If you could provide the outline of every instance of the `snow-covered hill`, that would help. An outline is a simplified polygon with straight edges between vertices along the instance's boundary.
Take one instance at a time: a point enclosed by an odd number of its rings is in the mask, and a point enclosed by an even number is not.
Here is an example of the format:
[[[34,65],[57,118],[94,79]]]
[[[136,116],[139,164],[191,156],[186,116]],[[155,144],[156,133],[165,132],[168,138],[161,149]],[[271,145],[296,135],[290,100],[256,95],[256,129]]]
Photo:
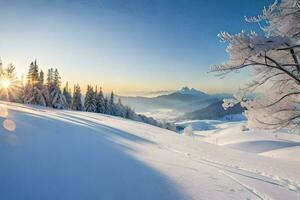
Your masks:
[[[29,199],[61,199],[65,200],[88,199],[206,199],[212,200],[217,199],[300,199],[300,163],[289,160],[273,158],[213,144],[199,140],[194,137],[186,137],[157,127],[115,117],[91,113],[58,110],[1,102],[0,107],[0,121],[2,125],[0,129],[0,200]]]

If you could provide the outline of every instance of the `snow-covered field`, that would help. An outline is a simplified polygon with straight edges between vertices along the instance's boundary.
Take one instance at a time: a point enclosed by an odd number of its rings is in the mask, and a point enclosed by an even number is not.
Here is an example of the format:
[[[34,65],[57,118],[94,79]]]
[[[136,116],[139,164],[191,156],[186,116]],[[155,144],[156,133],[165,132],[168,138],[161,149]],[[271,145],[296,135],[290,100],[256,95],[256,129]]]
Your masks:
[[[284,160],[295,161],[300,162],[300,136],[295,134],[290,134],[285,131],[272,132],[262,131],[251,131],[247,129],[246,122],[233,122],[214,120],[194,120],[192,121],[187,121],[178,123],[176,124],[184,127],[191,126],[193,130],[193,137],[199,140],[210,143],[242,151]]]
[[[284,146],[278,143],[283,148],[272,148],[264,149],[260,147],[260,151],[245,150],[241,144],[246,142],[246,146],[251,146],[250,133],[244,137],[239,137],[245,133],[237,130],[242,128],[239,122],[233,123],[216,123],[211,126],[208,131],[196,132],[197,136],[189,137],[141,123],[110,116],[91,113],[57,110],[17,104],[10,104],[2,102],[0,106],[1,125],[0,132],[0,200],[25,199],[64,199],[152,199],[223,199],[300,199],[300,162],[292,155],[288,158],[282,155],[296,153],[292,148],[297,149],[297,145]],[[299,141],[298,136],[292,136],[281,133],[275,139],[273,135],[263,133],[262,140],[258,139],[261,135],[257,133],[256,141],[268,140],[295,143]]]

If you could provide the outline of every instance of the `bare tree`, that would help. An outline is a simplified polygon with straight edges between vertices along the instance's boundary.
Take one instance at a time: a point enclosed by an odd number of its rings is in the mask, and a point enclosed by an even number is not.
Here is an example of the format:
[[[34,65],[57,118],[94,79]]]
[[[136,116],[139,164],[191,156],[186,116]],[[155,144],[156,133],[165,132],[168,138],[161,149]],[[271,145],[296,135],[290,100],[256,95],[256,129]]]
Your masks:
[[[282,0],[281,3],[276,2],[263,10],[262,14],[256,17],[246,18],[247,22],[258,23],[265,34],[261,35],[254,32],[249,33],[243,32],[233,35],[226,32],[219,33],[219,36],[222,42],[228,42],[227,50],[230,56],[229,60],[222,64],[216,65],[211,67],[211,72],[215,72],[222,76],[233,71],[238,71],[245,68],[251,68],[253,73],[251,82],[239,90],[234,99],[228,100],[224,100],[224,108],[231,106],[241,101],[241,105],[247,108],[246,114],[248,118],[250,128],[276,130],[286,127],[292,132],[300,133],[300,66],[299,62],[300,52],[300,0]],[[260,91],[262,94],[250,97],[255,91]]]

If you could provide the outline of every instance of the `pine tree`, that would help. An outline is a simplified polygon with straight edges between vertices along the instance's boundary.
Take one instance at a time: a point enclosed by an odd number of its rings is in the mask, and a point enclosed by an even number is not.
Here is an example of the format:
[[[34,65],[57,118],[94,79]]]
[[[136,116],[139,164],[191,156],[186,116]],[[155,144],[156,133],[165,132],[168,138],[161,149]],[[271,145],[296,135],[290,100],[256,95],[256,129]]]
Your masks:
[[[119,97],[118,102],[115,106],[115,114],[116,116],[125,117],[126,113],[126,111],[124,105],[122,103],[120,98]]]
[[[35,84],[36,84],[39,78],[39,71],[37,63],[36,59],[33,63],[32,61],[29,67],[29,70],[27,76],[27,82],[34,85]]]
[[[67,109],[71,108],[72,104],[72,99],[71,92],[68,85],[68,82],[66,82],[66,85],[63,89],[63,94],[66,100],[66,104],[65,108],[69,108]]]
[[[100,86],[100,90],[96,95],[96,112],[99,113],[105,113],[104,102],[104,98],[102,89]]]
[[[55,69],[53,75],[53,81],[56,86],[60,88],[61,82],[61,78],[57,69]]]
[[[103,105],[104,109],[104,112],[102,113],[106,114],[110,114],[109,109],[109,104],[107,96],[106,98],[105,96]]]
[[[133,119],[134,117],[134,112],[130,107],[126,106],[125,109],[125,118],[129,119]]]
[[[45,90],[42,84],[40,84],[39,79],[39,70],[36,59],[35,61],[30,64],[27,76],[27,84],[26,84],[24,92],[25,92],[24,97],[24,103],[33,104],[35,104],[45,106],[47,105],[47,95]]]
[[[48,106],[50,106],[54,108],[63,109],[67,103],[65,98],[61,91],[60,86],[61,82],[59,73],[57,69],[54,70],[54,72],[52,68],[49,71],[48,69],[47,82],[48,91],[49,95]]]
[[[72,107],[71,105],[72,110],[82,111],[81,110],[83,109],[82,102],[81,98],[82,98],[80,86],[77,84],[78,85],[74,85],[73,96],[72,103]]]
[[[94,92],[95,104],[96,102],[96,100],[98,92],[98,86],[96,85]]]
[[[87,87],[87,91],[85,97],[84,106],[86,111],[91,112],[96,112],[96,103],[95,94],[92,86],[88,85]]]
[[[115,115],[115,110],[114,99],[114,95],[113,91],[112,91],[110,96],[108,108],[109,109],[108,113],[112,115]]]
[[[49,88],[51,84],[53,81],[53,68],[49,68],[51,69],[48,69],[47,78],[47,87]]]
[[[44,73],[41,69],[39,75],[38,80],[41,85],[44,85]]]

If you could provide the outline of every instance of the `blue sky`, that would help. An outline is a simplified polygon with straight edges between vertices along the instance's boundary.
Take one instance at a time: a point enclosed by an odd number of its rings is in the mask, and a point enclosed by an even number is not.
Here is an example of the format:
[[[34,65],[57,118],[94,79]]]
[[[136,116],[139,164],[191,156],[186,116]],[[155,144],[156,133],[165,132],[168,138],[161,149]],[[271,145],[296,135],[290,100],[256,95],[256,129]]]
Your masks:
[[[85,87],[87,83],[101,85],[107,90],[113,90],[121,94],[135,94],[142,92],[161,90],[173,90],[186,85],[200,89],[207,92],[223,92],[234,91],[238,86],[237,82],[243,82],[248,77],[248,73],[232,74],[223,79],[207,73],[210,65],[225,61],[228,56],[225,51],[226,44],[220,44],[217,35],[220,31],[227,31],[231,33],[236,33],[242,30],[258,30],[256,25],[249,24],[244,21],[244,16],[251,16],[259,14],[264,6],[270,4],[272,0],[212,0],[208,1],[194,0],[110,0],[88,0],[76,1],[72,0],[40,1],[34,0],[22,1],[14,0],[10,1],[0,0],[0,55],[4,63],[15,63],[19,75],[26,73],[29,63],[36,58],[41,68],[57,67],[64,81],[68,80],[71,84],[78,83]]]

